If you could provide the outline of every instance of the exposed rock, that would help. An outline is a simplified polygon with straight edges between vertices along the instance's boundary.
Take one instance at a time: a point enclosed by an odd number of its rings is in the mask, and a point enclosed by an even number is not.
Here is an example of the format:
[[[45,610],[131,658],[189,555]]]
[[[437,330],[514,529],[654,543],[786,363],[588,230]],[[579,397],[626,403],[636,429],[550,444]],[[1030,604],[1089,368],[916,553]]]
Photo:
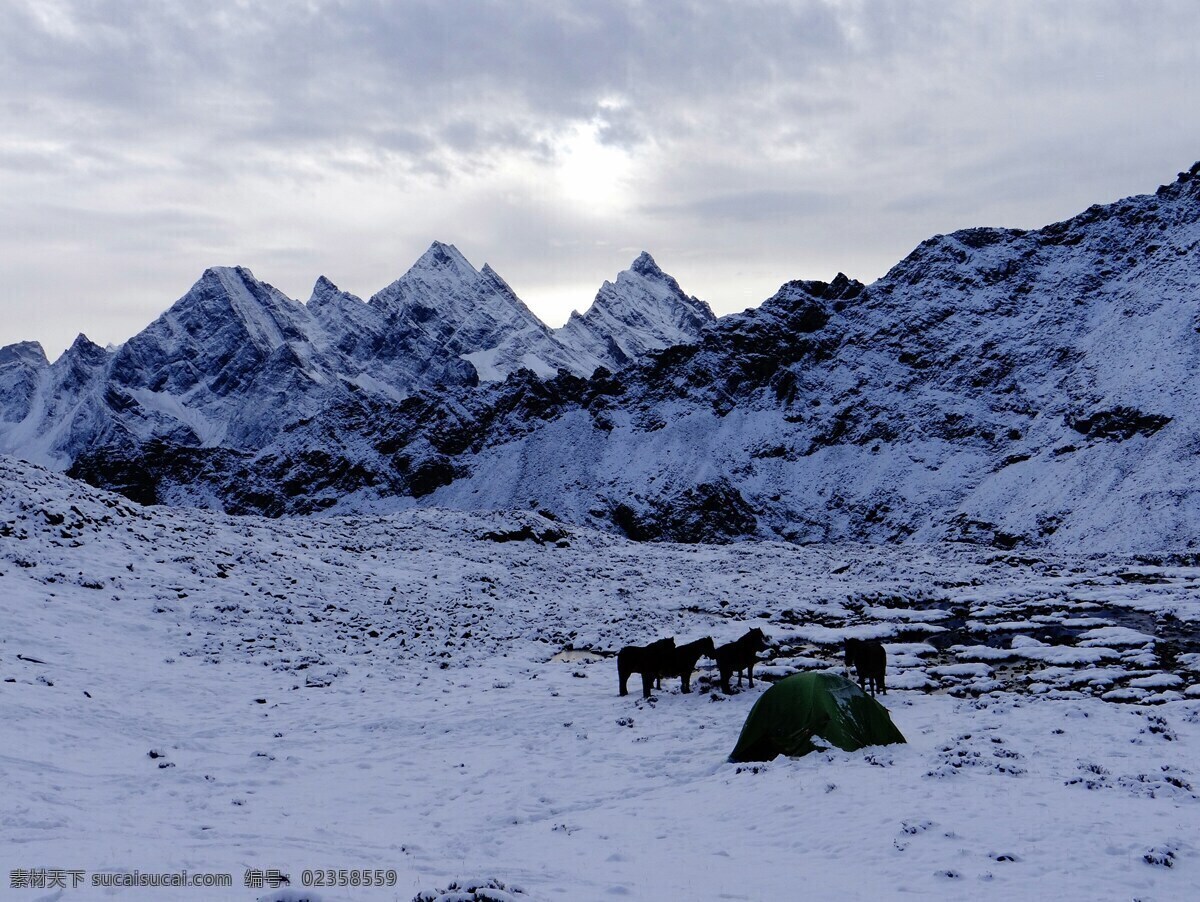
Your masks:
[[[1127,440],[1136,435],[1151,436],[1171,421],[1172,417],[1143,413],[1131,407],[1117,407],[1110,410],[1098,411],[1087,416],[1068,418],[1069,425],[1078,432],[1089,437],[1119,440]]]
[[[628,503],[617,504],[612,511],[613,521],[626,536],[637,541],[672,541],[684,543],[719,543],[755,535],[757,523],[753,510],[736,488],[725,480],[689,487],[678,493],[662,494],[636,507]]]

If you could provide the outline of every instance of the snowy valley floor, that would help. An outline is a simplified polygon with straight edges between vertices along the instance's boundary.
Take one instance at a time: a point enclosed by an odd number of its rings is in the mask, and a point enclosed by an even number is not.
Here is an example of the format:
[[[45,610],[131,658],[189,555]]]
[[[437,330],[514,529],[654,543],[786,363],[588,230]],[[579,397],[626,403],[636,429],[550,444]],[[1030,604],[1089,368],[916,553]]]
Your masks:
[[[247,868],[288,873],[296,899],[305,869],[395,869],[395,887],[321,888],[311,898],[403,900],[465,880],[493,878],[516,900],[929,899],[1173,900],[1193,897],[1200,882],[1200,570],[1167,560],[1024,556],[966,547],[645,546],[549,522],[531,513],[478,515],[425,511],[384,518],[270,521],[140,507],[33,467],[0,458],[0,843],[4,899],[261,899],[280,894],[242,886]],[[845,635],[881,636],[889,648],[889,710],[910,744],[741,767],[724,762],[764,681],[728,697],[714,689],[707,659],[689,696],[673,680],[651,700],[618,696],[614,650],[665,635],[728,641],[757,624],[773,641],[764,676],[835,665]],[[20,889],[9,886],[12,870],[229,872],[233,889]],[[496,541],[527,528],[548,541]]]

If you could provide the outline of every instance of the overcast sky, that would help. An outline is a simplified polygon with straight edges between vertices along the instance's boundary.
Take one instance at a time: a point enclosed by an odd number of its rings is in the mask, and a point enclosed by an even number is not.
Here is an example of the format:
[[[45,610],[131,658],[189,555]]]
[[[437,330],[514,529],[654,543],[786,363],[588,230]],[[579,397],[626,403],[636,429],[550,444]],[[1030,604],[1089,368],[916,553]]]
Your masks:
[[[558,326],[643,249],[720,314],[756,305],[791,278],[878,277],[927,236],[973,225],[1038,226],[1121,196],[1149,192],[1200,157],[1200,2],[752,2],[473,2],[91,2],[3,0],[0,13],[0,341],[40,340],[53,360],[81,330],[100,344],[125,341],[169,306],[211,265],[244,265],[291,296],[306,300],[319,274],[366,298],[402,274],[435,238],[455,244],[478,267],[489,262],[545,321]]]

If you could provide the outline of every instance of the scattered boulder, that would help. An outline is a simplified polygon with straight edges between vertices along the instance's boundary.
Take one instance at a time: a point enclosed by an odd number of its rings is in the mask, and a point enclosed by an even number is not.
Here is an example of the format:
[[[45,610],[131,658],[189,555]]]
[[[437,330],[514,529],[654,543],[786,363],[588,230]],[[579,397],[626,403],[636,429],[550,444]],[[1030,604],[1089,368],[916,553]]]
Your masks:
[[[1117,406],[1108,410],[1098,411],[1086,416],[1068,417],[1067,423],[1076,431],[1088,437],[1121,441],[1130,439],[1136,435],[1151,436],[1173,420],[1168,416],[1144,413],[1132,407]]]
[[[754,535],[758,528],[755,510],[729,481],[722,479],[689,487],[678,493],[660,495],[638,509],[628,503],[619,503],[613,507],[611,515],[614,524],[634,541],[671,541],[685,543],[723,543]]]

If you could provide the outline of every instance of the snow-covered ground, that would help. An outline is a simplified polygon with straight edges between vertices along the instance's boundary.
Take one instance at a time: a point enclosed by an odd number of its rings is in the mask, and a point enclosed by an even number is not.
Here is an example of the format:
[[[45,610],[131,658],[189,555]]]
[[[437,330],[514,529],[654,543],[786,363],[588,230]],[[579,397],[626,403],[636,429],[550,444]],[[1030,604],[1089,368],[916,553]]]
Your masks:
[[[318,889],[317,899],[401,899],[490,878],[514,899],[1186,899],[1200,886],[1200,651],[1196,644],[1200,572],[1186,561],[1014,556],[968,546],[641,545],[523,513],[493,514],[417,511],[386,517],[270,521],[143,507],[26,464],[0,458],[0,841],[5,899],[256,899],[274,891],[242,886],[246,869],[281,870],[299,891],[305,869],[395,869],[394,887]],[[706,659],[690,696],[673,680],[651,700],[618,696],[613,650],[664,635],[728,640],[761,625],[773,642],[763,676],[835,665],[845,635],[881,636],[889,650],[887,705],[909,744],[738,767],[724,761],[765,682],[728,697],[713,688]],[[233,889],[11,889],[11,871],[44,869],[229,872]]]

